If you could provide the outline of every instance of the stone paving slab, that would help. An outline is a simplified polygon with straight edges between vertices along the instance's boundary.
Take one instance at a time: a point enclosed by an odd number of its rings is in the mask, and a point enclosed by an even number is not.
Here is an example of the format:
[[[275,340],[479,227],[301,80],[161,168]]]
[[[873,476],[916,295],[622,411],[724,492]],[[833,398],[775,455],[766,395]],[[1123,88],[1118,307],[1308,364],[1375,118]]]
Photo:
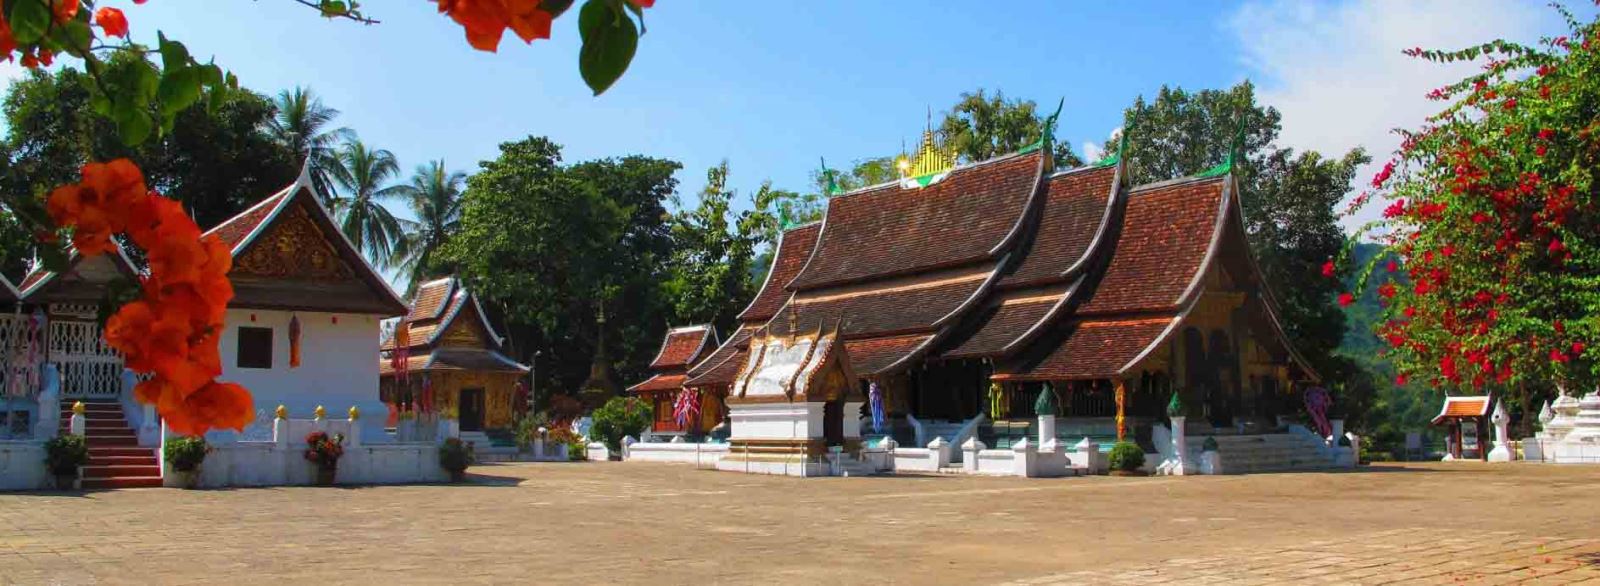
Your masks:
[[[476,467],[469,485],[211,490],[140,489],[72,494],[0,494],[0,584],[345,584],[820,584],[1527,584],[1600,582],[1600,513],[1593,512],[1600,468],[1465,463],[1375,466],[1358,471],[1185,478],[1113,478],[1029,479],[962,477],[791,479],[701,471],[675,465],[509,463]]]

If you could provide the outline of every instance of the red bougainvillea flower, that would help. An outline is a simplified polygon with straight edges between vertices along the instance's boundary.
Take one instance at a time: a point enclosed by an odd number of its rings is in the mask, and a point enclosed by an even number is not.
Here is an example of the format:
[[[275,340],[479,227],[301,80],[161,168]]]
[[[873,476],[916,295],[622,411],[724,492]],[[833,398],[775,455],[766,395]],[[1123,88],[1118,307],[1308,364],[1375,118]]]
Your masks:
[[[1347,307],[1354,303],[1355,299],[1354,295],[1349,292],[1342,292],[1338,297],[1338,302],[1341,307]]]
[[[108,36],[126,38],[128,34],[128,23],[122,11],[112,7],[101,7],[95,13],[94,18],[95,24],[101,27]]]
[[[1586,349],[1586,345],[1582,341],[1578,342],[1574,342],[1571,347],[1571,354],[1574,356],[1581,356]]]
[[[123,354],[126,366],[136,372],[155,375],[134,389],[137,400],[155,405],[171,429],[179,433],[199,435],[212,428],[241,429],[253,419],[254,410],[248,391],[235,384],[215,381],[223,370],[218,345],[232,288],[227,276],[232,263],[231,250],[216,236],[201,238],[201,231],[179,203],[149,191],[138,168],[126,159],[83,166],[81,183],[59,187],[49,197],[46,210],[58,226],[72,229],[74,246],[86,257],[116,248],[110,236],[123,232],[146,256],[150,273],[141,280],[141,299],[125,304],[107,320],[103,335],[108,344]]]
[[[549,39],[553,15],[542,9],[540,0],[436,0],[440,14],[446,14],[463,27],[469,42],[476,49],[489,52],[496,52],[504,32],[508,27],[520,38],[529,43],[536,39]]]
[[[626,0],[630,3],[641,8],[649,8],[653,7],[655,0]]]
[[[1328,260],[1321,267],[1322,275],[1326,278],[1331,278],[1335,276],[1336,272],[1336,267],[1334,261]]]

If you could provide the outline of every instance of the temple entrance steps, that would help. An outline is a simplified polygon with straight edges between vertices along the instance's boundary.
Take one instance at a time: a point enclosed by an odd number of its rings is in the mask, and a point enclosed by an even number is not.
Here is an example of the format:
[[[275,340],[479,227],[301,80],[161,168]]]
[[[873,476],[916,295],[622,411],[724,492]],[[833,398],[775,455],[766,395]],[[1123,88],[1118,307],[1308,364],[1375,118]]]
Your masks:
[[[514,461],[519,451],[514,444],[507,446],[497,442],[487,433],[483,431],[462,431],[459,435],[461,441],[471,444],[476,460],[480,463]]]
[[[1324,446],[1313,437],[1297,434],[1262,434],[1256,435],[1186,436],[1187,449],[1192,458],[1202,453],[1206,437],[1215,438],[1224,474],[1236,474],[1323,469],[1335,467],[1333,459]]]
[[[86,489],[111,488],[162,487],[161,469],[155,448],[139,446],[136,431],[128,427],[121,403],[114,400],[83,400],[85,407],[85,439],[89,453],[89,463],[83,467],[81,486]],[[61,415],[61,433],[67,433],[73,413],[71,404],[63,400]]]
[[[853,477],[872,476],[878,474],[866,462],[851,456],[846,455],[842,460],[840,464],[840,476],[847,477]]]

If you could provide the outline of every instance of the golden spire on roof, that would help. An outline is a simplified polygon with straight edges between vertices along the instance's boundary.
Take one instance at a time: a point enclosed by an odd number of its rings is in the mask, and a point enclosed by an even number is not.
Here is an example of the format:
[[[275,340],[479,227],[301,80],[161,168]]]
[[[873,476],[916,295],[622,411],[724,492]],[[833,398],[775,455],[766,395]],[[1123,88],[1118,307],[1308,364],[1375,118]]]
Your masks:
[[[919,179],[918,183],[925,185],[927,180],[952,170],[956,165],[956,155],[952,149],[942,147],[936,143],[931,123],[931,109],[930,109],[921,144],[914,159],[908,160],[903,153],[897,163],[897,167],[903,179]]]

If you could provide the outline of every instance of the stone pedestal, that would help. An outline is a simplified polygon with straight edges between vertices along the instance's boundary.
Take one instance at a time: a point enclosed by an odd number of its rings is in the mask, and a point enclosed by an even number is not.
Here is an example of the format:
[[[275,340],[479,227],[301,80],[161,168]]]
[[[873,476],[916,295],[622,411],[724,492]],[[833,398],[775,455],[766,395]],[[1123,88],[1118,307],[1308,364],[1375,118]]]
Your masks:
[[[1048,442],[1053,442],[1057,439],[1056,430],[1056,415],[1038,415],[1038,442],[1041,447]]]
[[[988,448],[984,443],[977,440],[976,437],[971,437],[964,442],[961,447],[964,456],[963,463],[963,469],[969,472],[976,472],[978,469],[978,453]]]
[[[1185,428],[1186,416],[1171,416],[1171,455],[1168,460],[1160,464],[1157,469],[1159,474],[1168,475],[1183,475],[1192,474],[1196,472],[1193,466],[1188,463],[1186,441],[1186,432]]]
[[[1488,453],[1487,460],[1493,462],[1509,462],[1515,459],[1514,451],[1510,447],[1508,433],[1509,416],[1502,402],[1497,402],[1495,410],[1490,418],[1495,430],[1495,441],[1493,449]]]

